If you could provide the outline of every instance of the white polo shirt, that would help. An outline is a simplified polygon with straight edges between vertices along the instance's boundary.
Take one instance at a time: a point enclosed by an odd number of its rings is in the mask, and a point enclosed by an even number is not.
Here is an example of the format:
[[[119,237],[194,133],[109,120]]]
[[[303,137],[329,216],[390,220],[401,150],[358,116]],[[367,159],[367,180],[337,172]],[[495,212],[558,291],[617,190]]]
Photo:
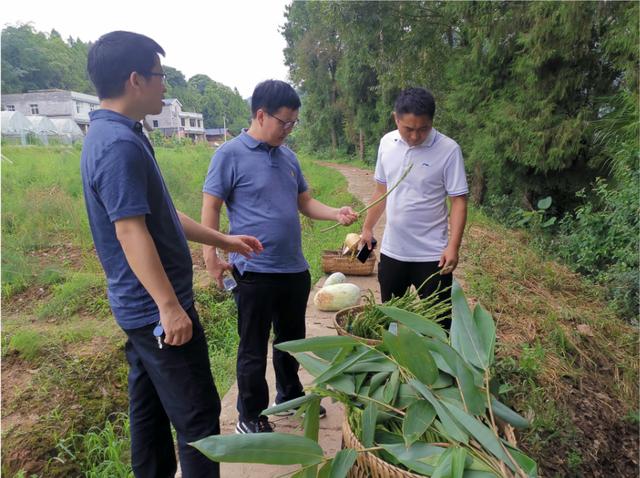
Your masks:
[[[455,141],[433,128],[422,144],[411,147],[403,140],[397,129],[381,138],[374,178],[379,182],[386,185],[389,189],[395,185],[409,165],[414,165],[408,175],[386,199],[386,208],[387,218],[380,252],[397,260],[409,262],[424,262],[439,261],[448,243],[448,212],[446,202],[447,196],[460,196],[468,193],[468,188],[461,149]]]

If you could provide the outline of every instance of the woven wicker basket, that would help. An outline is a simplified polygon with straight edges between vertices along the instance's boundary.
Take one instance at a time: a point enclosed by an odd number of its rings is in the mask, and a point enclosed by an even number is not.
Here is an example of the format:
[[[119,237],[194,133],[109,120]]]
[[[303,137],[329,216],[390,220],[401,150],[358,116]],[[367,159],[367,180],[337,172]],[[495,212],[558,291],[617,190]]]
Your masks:
[[[424,476],[415,474],[397,467],[382,460],[370,452],[359,452],[356,461],[346,476],[349,478],[424,478]],[[347,415],[345,415],[342,428],[343,436],[343,448],[351,448],[359,450],[364,448],[352,431],[349,424]]]
[[[372,346],[376,346],[382,342],[380,340],[363,338],[349,333],[344,327],[343,324],[345,323],[347,316],[358,314],[360,312],[364,309],[364,305],[358,305],[342,309],[338,311],[334,317],[334,325],[338,335],[349,336],[367,344]]]
[[[364,264],[354,257],[348,255],[344,256],[338,251],[324,250],[322,257],[322,263],[323,271],[326,273],[342,272],[346,275],[364,276],[372,274],[375,265],[376,259],[375,253],[372,251]]]

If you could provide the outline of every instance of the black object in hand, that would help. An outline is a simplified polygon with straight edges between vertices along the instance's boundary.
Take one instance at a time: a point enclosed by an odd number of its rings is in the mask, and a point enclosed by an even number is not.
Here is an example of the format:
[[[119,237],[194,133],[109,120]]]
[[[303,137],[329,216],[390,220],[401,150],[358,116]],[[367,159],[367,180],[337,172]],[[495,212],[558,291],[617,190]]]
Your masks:
[[[372,249],[370,250],[365,242],[362,246],[358,251],[357,254],[357,258],[360,262],[365,263],[369,256],[372,250],[375,249],[377,242],[375,238],[372,238],[371,245],[372,243]]]

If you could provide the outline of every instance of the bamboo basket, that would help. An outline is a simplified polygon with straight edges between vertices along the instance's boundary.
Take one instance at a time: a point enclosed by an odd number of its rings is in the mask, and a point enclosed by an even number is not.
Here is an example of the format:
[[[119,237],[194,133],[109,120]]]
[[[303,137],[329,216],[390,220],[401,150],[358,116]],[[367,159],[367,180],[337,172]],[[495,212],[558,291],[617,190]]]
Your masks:
[[[373,454],[369,452],[358,452],[356,461],[348,473],[346,478],[424,478],[424,476],[415,474],[397,467],[384,461]],[[343,448],[351,448],[357,450],[361,450],[364,448],[352,431],[349,424],[347,413],[345,415],[342,427],[343,439]]]
[[[345,321],[347,316],[356,314],[360,312],[364,309],[364,305],[358,305],[342,309],[336,313],[333,320],[335,329],[339,335],[352,337],[360,341],[369,345],[374,346],[378,345],[382,342],[376,339],[369,339],[357,336],[350,333],[345,329],[343,325]]]
[[[338,251],[324,250],[322,257],[322,267],[324,272],[327,273],[341,272],[347,275],[365,276],[372,275],[376,260],[375,253],[372,251],[366,261],[362,263],[354,257],[347,255],[343,255]]]

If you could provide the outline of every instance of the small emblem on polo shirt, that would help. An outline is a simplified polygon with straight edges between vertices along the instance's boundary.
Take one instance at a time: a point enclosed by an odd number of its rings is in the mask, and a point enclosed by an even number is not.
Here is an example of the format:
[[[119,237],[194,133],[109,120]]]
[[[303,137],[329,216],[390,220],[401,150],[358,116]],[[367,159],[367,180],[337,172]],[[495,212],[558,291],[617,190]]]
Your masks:
[[[430,165],[430,164],[423,162],[422,165],[425,166],[429,167]]]

